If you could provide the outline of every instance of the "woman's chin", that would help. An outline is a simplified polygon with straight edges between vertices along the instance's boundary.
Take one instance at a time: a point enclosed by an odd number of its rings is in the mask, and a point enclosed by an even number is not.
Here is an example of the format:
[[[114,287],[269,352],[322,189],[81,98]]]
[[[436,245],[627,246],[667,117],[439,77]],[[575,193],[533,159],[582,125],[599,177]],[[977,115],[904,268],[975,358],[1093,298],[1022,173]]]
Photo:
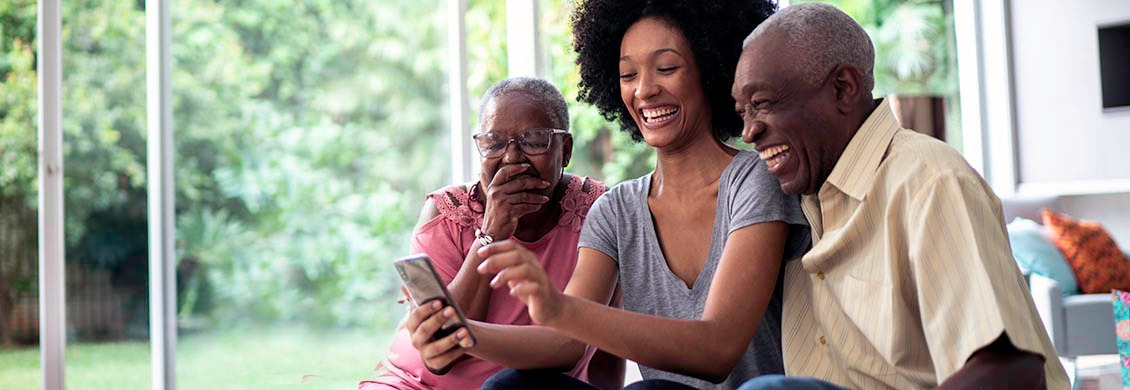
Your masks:
[[[642,130],[643,141],[652,148],[659,149],[670,146],[676,138],[674,132],[646,130]]]
[[[706,127],[688,127],[689,124],[679,121],[672,121],[662,126],[642,127],[640,129],[644,142],[653,148],[661,150],[665,149],[680,150],[690,144],[695,143],[707,138],[713,139],[713,135],[708,126]]]

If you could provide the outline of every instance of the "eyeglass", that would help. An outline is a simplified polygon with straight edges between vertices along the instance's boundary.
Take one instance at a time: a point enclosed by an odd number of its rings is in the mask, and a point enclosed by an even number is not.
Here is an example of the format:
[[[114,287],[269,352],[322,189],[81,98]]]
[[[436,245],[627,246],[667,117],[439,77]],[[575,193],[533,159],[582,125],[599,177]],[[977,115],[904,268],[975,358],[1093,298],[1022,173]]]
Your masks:
[[[548,152],[552,145],[553,135],[560,134],[568,134],[566,130],[554,129],[535,128],[526,130],[513,137],[491,132],[476,134],[472,137],[476,142],[480,155],[484,158],[496,158],[505,154],[510,142],[516,141],[521,152],[526,155],[539,155]]]

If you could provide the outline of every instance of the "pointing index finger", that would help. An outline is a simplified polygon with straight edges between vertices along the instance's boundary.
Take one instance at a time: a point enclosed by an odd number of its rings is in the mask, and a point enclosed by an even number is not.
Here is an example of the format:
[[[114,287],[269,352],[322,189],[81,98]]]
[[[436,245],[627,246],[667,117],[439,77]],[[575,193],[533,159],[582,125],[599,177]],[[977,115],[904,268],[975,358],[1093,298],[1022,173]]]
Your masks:
[[[487,258],[496,254],[512,250],[514,250],[518,244],[509,239],[496,242],[479,248],[477,252],[481,258]]]
[[[499,261],[492,261],[491,258],[501,254],[513,251],[519,249],[519,245],[515,242],[511,240],[505,240],[493,243],[482,247],[478,249],[477,253],[483,261],[477,269],[480,274],[485,274],[496,273],[503,268],[505,268],[505,265],[499,264],[495,264]]]

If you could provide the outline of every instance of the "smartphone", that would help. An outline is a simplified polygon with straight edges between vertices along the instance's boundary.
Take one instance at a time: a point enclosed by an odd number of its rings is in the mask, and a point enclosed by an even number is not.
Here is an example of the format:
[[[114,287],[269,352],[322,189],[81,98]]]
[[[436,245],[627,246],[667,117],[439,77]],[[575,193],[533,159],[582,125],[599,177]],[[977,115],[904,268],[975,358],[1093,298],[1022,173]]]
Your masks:
[[[465,317],[461,310],[454,302],[442,279],[436,270],[428,256],[421,254],[398,259],[394,262],[397,272],[408,294],[410,303],[415,307],[428,304],[434,300],[440,300],[444,306],[450,306],[454,308],[456,315],[443,324],[436,332],[433,339],[440,339],[449,335],[461,328],[466,328],[468,337],[461,339],[459,345],[464,348],[470,348],[475,345],[476,339],[470,328],[466,326],[467,322]]]

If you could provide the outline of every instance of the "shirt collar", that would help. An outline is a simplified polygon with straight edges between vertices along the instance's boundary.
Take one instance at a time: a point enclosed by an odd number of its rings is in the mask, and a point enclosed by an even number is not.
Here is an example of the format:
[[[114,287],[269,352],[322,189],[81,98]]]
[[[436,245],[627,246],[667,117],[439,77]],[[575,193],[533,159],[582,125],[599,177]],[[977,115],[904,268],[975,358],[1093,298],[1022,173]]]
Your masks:
[[[833,186],[855,199],[862,201],[874,179],[876,170],[883,159],[894,135],[900,127],[889,104],[887,99],[881,99],[879,104],[860,127],[847,146],[834,167],[825,184]]]

